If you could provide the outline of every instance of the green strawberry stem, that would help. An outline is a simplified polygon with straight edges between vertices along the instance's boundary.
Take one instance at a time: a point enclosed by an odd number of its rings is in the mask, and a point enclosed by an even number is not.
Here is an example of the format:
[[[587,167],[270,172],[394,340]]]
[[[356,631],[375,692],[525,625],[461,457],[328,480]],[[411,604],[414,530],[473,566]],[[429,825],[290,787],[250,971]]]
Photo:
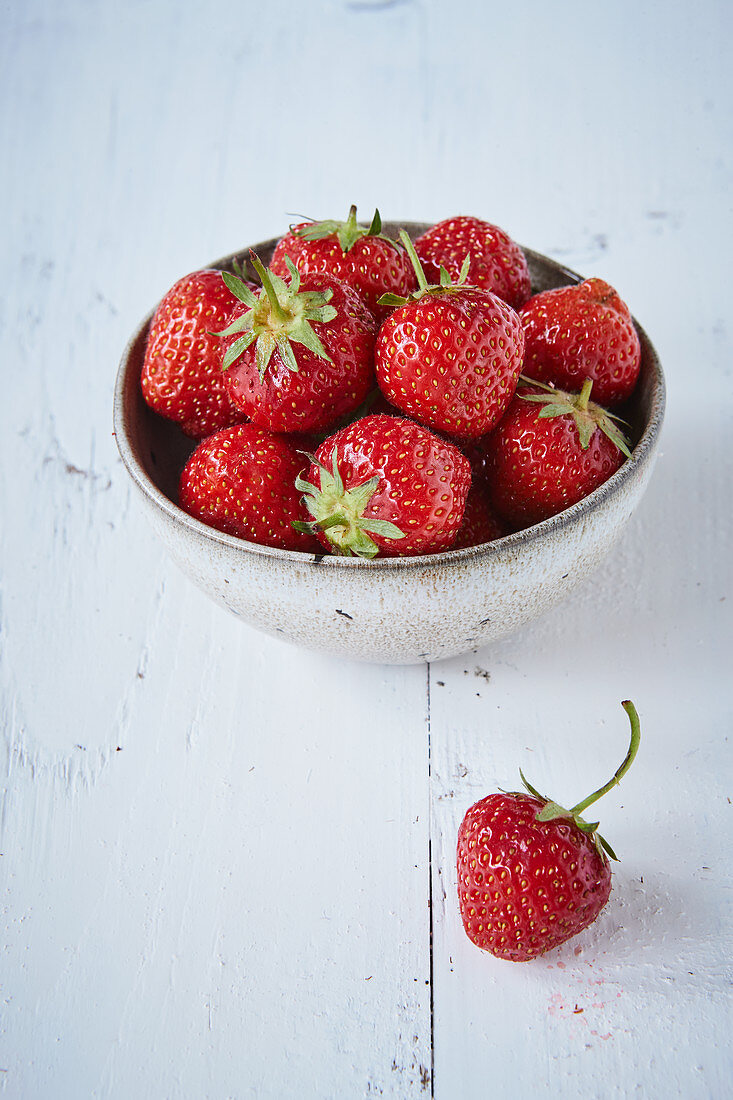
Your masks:
[[[470,253],[465,256],[457,281],[454,283],[445,268],[441,267],[439,284],[429,284],[420,260],[414,247],[412,240],[404,229],[400,229],[399,234],[400,239],[411,261],[416,277],[418,285],[417,289],[407,297],[388,292],[380,297],[378,304],[387,306],[391,308],[398,308],[404,305],[409,301],[415,301],[427,294],[450,293],[456,293],[467,288],[467,278],[470,261]]]
[[[629,718],[631,729],[631,737],[628,751],[622,763],[612,777],[607,783],[571,809],[567,809],[556,802],[540,794],[526,779],[520,767],[520,775],[526,789],[544,804],[535,817],[537,821],[545,822],[561,818],[570,818],[585,833],[592,836],[599,850],[604,850],[614,861],[619,859],[606,840],[597,831],[599,822],[587,822],[581,817],[582,812],[598,800],[614,786],[618,785],[621,779],[628,771],[636,756],[640,742],[640,724],[638,714],[634,705],[629,699],[621,703]]]
[[[357,219],[357,208],[356,204],[351,204],[345,227],[345,233],[346,239],[351,241],[343,251],[348,251],[353,245],[360,235]]]
[[[418,284],[418,291],[415,296],[421,296],[430,288],[420,260],[414,247],[412,240],[404,229],[400,229],[399,234],[400,239],[408,254],[414,269]]]
[[[285,324],[292,319],[292,313],[288,313],[282,308],[271,279],[267,270],[254,252],[250,252],[251,261],[260,279],[262,286],[268,297],[270,304],[270,310],[272,318],[281,325]]]
[[[593,384],[593,380],[589,378],[585,378],[581,391],[576,402],[576,407],[583,412],[587,411],[591,392]]]
[[[609,791],[612,787],[618,785],[623,776],[627,773],[635,758],[640,744],[640,726],[639,717],[634,705],[631,701],[627,700],[621,704],[628,715],[631,727],[631,738],[629,748],[623,762],[608,782],[602,787],[572,808],[569,812],[574,815],[580,814]]]

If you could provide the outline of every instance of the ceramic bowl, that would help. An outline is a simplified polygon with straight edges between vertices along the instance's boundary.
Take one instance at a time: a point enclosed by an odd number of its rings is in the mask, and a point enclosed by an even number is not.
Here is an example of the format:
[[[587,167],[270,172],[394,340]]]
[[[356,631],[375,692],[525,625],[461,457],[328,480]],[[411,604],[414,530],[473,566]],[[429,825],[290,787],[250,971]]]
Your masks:
[[[207,595],[251,627],[300,645],[328,651],[339,656],[388,663],[416,663],[443,658],[478,648],[522,626],[561,601],[602,562],[639,503],[651,475],[664,414],[665,388],[660,362],[644,330],[637,325],[642,347],[641,377],[628,415],[634,444],[631,458],[606,482],[584,500],[549,520],[486,545],[419,557],[364,560],[271,549],[218,532],[184,513],[176,504],[179,473],[194,445],[175,426],[153,413],[143,401],[139,383],[150,314],[133,335],[122,357],[114,397],[114,427],[121,457],[154,528],[175,562]],[[534,292],[579,281],[583,277],[526,248]],[[233,258],[246,259],[249,248],[206,266],[228,268]],[[268,263],[275,240],[251,246]],[[404,225],[414,237],[428,227],[417,222]],[[386,231],[396,236],[398,225],[386,225]]]

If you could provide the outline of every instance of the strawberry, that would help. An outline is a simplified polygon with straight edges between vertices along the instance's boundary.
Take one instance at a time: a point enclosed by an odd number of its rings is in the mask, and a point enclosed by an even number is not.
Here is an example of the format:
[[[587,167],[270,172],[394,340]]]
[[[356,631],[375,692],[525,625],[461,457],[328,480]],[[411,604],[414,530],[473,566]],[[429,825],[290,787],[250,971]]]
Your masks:
[[[270,265],[272,271],[283,277],[287,274],[286,257],[290,258],[301,274],[327,275],[345,281],[357,289],[375,316],[381,319],[389,312],[377,302],[384,293],[391,292],[404,295],[412,291],[415,285],[413,270],[408,257],[401,245],[381,233],[381,218],[377,210],[369,227],[360,226],[356,220],[356,206],[352,205],[347,220],[343,222],[331,220],[303,223],[292,228],[277,244]]]
[[[390,295],[384,297],[395,309],[380,328],[374,353],[378,384],[390,402],[401,411],[428,426],[460,439],[479,438],[496,424],[514,394],[522,364],[524,341],[522,326],[515,311],[493,293],[465,284],[467,263],[454,284],[443,272],[441,284],[429,285],[411,241],[403,231],[403,240],[415,266],[419,289],[407,300]]]
[[[461,449],[471,463],[473,480],[480,483],[488,493],[488,465],[487,450],[491,434],[474,440],[460,442]],[[525,387],[520,374],[519,386]]]
[[[522,384],[499,426],[482,444],[486,449],[486,464],[491,500],[498,515],[515,530],[538,523],[575,504],[608,479],[630,455],[628,444],[611,414],[588,400],[593,383],[587,379],[580,394],[572,394],[535,384],[529,388]]]
[[[301,276],[287,257],[291,279],[287,282],[266,270],[255,255],[252,262],[262,281],[262,289],[250,289],[236,276],[224,274],[227,285],[246,307],[220,335],[225,339],[226,350],[222,364],[227,376],[228,393],[253,423],[277,432],[316,432],[326,429],[359,405],[374,385],[373,354],[376,322],[358,293],[344,282],[311,275]]]
[[[238,302],[222,280],[221,271],[201,270],[188,275],[177,282],[159,304],[152,321],[147,341],[141,378],[142,392],[147,403],[159,414],[178,423],[187,435],[199,440],[220,428],[242,421],[245,417],[229,397],[221,370],[219,341],[212,331],[226,324]]]
[[[453,444],[443,441],[419,424],[397,417],[378,414],[366,416],[333,434],[317,448],[307,479],[299,478],[295,485],[304,493],[304,503],[313,518],[309,523],[295,523],[298,530],[315,532],[325,547],[337,554],[367,558],[377,556],[409,556],[439,552],[450,547],[460,526],[470,483],[470,463]]]
[[[634,390],[639,375],[641,357],[640,342],[628,307],[609,284],[598,278],[592,278],[575,285],[545,291],[535,296],[522,307],[520,314],[526,337],[525,372],[539,380],[566,389],[579,389],[586,377],[593,380],[595,401],[605,406],[615,407],[628,398]]]
[[[442,266],[452,278],[457,279],[466,255],[470,257],[467,278],[469,283],[490,291],[517,309],[529,299],[531,292],[529,269],[524,252],[501,228],[475,217],[459,216],[443,220],[416,239],[415,248],[429,281],[437,284]]]
[[[200,443],[187,462],[180,477],[179,498],[181,507],[193,517],[223,532],[271,547],[312,552],[320,550],[320,544],[313,536],[294,530],[292,520],[307,517],[294,482],[308,462],[287,437],[277,435],[249,424],[242,424],[221,430]]]
[[[502,537],[507,532],[493,512],[485,486],[480,479],[474,479],[468,493],[461,527],[451,549],[460,549],[484,544]]]
[[[475,945],[504,960],[527,961],[555,948],[588,927],[605,907],[611,891],[611,871],[607,856],[616,860],[613,850],[597,832],[598,822],[588,823],[580,815],[621,779],[632,763],[638,749],[640,735],[638,715],[631,701],[622,703],[631,723],[631,743],[625,759],[609,783],[569,810],[539,794],[519,772],[528,794],[516,792],[490,794],[468,809],[459,829],[457,847],[458,893],[461,916],[466,933]]]

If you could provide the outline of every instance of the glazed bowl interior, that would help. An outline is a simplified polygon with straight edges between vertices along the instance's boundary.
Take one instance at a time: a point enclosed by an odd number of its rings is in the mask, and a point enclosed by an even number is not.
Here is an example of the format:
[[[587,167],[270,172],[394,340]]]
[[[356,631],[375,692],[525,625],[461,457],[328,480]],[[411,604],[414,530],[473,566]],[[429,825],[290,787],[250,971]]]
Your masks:
[[[120,454],[155,528],[179,566],[212,598],[253,626],[294,642],[352,657],[397,663],[430,660],[475,648],[516,628],[557,602],[598,565],[620,533],[644,491],[651,473],[664,412],[665,390],[661,366],[650,340],[637,323],[642,347],[641,375],[633,397],[622,411],[632,443],[632,455],[610,480],[572,508],[528,529],[478,547],[413,558],[359,559],[272,549],[223,534],[186,515],[177,505],[179,473],[195,445],[177,426],[154,413],[143,400],[140,377],[151,313],[133,334],[120,363],[115,393],[114,426]],[[582,276],[527,248],[533,293],[581,281]],[[234,260],[249,265],[249,247],[205,266],[230,270]],[[251,246],[263,262],[270,261],[275,239]],[[428,226],[418,223],[401,223],[414,238]],[[399,225],[387,224],[384,231],[396,237]]]

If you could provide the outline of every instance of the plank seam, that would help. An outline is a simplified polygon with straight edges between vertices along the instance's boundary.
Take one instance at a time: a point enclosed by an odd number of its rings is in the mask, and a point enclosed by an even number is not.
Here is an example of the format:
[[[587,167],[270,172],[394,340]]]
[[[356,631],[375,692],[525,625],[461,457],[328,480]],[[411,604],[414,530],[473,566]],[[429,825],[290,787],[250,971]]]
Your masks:
[[[435,1095],[434,1085],[435,1069],[434,1034],[434,933],[433,910],[433,869],[432,846],[433,814],[432,783],[431,720],[431,666],[429,661],[426,666],[427,722],[427,755],[428,789],[428,894],[429,920],[429,1003],[430,1025],[430,1095],[432,1100]]]

